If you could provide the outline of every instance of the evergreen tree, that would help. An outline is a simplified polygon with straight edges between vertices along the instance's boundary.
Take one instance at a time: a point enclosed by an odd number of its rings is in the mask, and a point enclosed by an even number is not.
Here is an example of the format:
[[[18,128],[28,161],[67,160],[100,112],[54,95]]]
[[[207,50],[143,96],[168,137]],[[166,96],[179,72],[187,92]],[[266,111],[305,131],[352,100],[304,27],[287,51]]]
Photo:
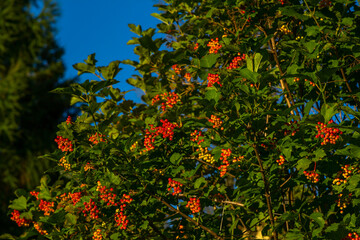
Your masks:
[[[64,73],[64,65],[61,59],[64,51],[56,42],[54,24],[58,11],[56,3],[50,0],[39,1],[19,0],[1,0],[0,5],[0,141],[0,182],[2,186],[1,203],[1,214],[5,215],[9,198],[17,187],[30,189],[39,181],[39,177],[49,166],[49,162],[36,157],[53,149],[56,127],[59,121],[63,119],[63,114],[69,104],[69,97],[55,97],[49,91],[61,85],[68,85],[69,81],[60,83]],[[1,228],[8,230],[8,225],[3,221],[9,221],[8,217],[1,217]]]

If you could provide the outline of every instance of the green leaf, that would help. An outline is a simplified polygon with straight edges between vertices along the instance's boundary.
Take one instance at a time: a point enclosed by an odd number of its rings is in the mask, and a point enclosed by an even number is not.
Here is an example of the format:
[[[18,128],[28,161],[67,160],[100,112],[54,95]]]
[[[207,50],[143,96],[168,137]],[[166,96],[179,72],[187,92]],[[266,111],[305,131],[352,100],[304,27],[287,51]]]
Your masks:
[[[172,20],[170,19],[165,18],[158,13],[154,13],[150,14],[150,15],[158,19],[164,23],[168,25],[172,23]]]
[[[318,44],[316,41],[312,40],[311,41],[305,42],[304,45],[307,49],[309,53],[313,53],[315,49]]]
[[[205,178],[203,177],[201,177],[197,179],[194,184],[194,188],[197,189],[201,186],[202,183],[206,184],[207,182]]]
[[[65,225],[75,225],[77,222],[77,216],[70,213],[67,213],[65,216]]]
[[[14,200],[13,200],[12,204],[9,205],[9,208],[21,211],[21,210],[25,210],[27,207],[27,200],[24,196],[20,196],[20,197]]]
[[[254,82],[255,83],[259,82],[258,81],[258,77],[260,76],[257,72],[253,72],[246,68],[242,68],[244,69],[240,69],[239,74],[245,78]]]
[[[309,159],[305,158],[300,159],[297,163],[297,169],[300,171],[301,168],[303,170],[308,169],[309,165],[312,163]]]
[[[73,68],[77,70],[78,70],[78,75],[80,75],[84,73],[95,73],[95,66],[93,65],[89,65],[85,63],[77,63],[73,65]]]
[[[170,158],[170,162],[175,165],[178,165],[180,162],[182,158],[182,155],[179,153],[174,153]]]
[[[210,68],[215,64],[217,60],[220,56],[220,54],[208,54],[206,55],[200,59],[200,67],[206,68]]]
[[[10,234],[2,234],[1,236],[0,234],[0,239],[15,240],[16,240],[16,238]]]
[[[128,24],[129,27],[131,31],[140,36],[142,32],[141,26],[140,25],[136,26],[135,24]]]
[[[323,228],[325,224],[325,220],[323,218],[323,214],[320,212],[315,212],[311,214],[310,217],[313,220],[321,227],[319,228]]]
[[[255,53],[254,60],[254,72],[258,72],[259,67],[261,63],[261,61],[263,57],[260,53]]]
[[[218,91],[218,90],[211,87],[212,88],[207,88],[211,90],[207,90],[205,94],[205,98],[210,101],[213,99],[213,101],[214,99],[216,103],[218,102],[221,96],[221,92]]]

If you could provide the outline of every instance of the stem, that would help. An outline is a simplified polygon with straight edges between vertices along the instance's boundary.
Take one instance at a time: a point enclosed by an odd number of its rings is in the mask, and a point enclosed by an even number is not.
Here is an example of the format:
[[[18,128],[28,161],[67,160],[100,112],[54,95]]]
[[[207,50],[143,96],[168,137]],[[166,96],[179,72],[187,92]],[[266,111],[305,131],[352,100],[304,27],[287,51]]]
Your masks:
[[[275,224],[275,222],[272,210],[271,197],[269,188],[269,184],[267,179],[265,175],[265,171],[262,164],[262,160],[261,159],[256,145],[255,144],[253,145],[256,156],[257,159],[260,167],[260,171],[265,185],[265,194],[268,210],[269,215],[271,224],[273,229],[273,233],[272,234],[274,238],[274,240],[278,240],[278,236],[276,231],[274,230]]]
[[[168,203],[161,198],[162,197],[155,196],[150,193],[153,197],[160,201],[170,209],[170,210],[175,212],[179,214],[183,217],[188,221],[191,222],[197,226],[201,228],[216,238],[214,239],[219,239],[223,240],[225,239],[219,236],[214,232],[210,229],[206,227],[194,220],[190,217],[179,210],[173,207]]]

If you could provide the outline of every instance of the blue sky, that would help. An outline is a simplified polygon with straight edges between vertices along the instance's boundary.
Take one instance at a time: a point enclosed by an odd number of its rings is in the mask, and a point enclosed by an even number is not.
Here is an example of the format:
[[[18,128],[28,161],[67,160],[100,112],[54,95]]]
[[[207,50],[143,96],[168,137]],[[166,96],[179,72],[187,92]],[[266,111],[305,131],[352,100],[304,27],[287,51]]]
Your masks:
[[[137,56],[133,52],[134,45],[127,45],[126,42],[136,35],[129,30],[128,24],[131,23],[142,26],[143,30],[151,27],[155,28],[160,21],[150,15],[158,10],[152,6],[160,2],[157,0],[141,0],[133,1],[111,0],[57,0],[60,10],[61,15],[58,19],[57,24],[57,38],[59,45],[65,49],[65,53],[63,57],[66,67],[65,78],[70,78],[77,75],[77,71],[71,67],[74,63],[82,62],[89,54],[96,53],[96,57],[99,66],[104,66],[115,60],[126,60],[124,59],[138,60]],[[120,64],[123,69],[115,78],[121,82],[117,86],[123,91],[134,88],[125,82],[135,72],[133,67]],[[135,92],[129,93],[128,98],[138,101],[141,94],[140,90]],[[95,79],[94,75],[82,75],[80,80]]]

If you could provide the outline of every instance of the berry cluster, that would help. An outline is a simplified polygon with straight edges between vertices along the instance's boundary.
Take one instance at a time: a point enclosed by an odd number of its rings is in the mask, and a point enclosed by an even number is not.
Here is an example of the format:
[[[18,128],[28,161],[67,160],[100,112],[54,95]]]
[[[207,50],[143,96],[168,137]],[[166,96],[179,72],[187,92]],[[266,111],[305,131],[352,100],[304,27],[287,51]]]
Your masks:
[[[20,227],[25,226],[23,227],[28,227],[31,222],[30,220],[23,218],[20,217],[20,212],[17,210],[13,210],[12,214],[11,212],[12,217],[11,215],[11,220],[15,221],[18,226]]]
[[[71,164],[67,162],[66,158],[65,157],[64,155],[60,160],[58,165],[64,167],[65,171],[69,171],[71,168]]]
[[[96,133],[92,135],[91,135],[88,140],[94,144],[95,145],[99,143],[100,142],[106,142],[106,139],[104,139],[105,135],[100,134]]]
[[[90,202],[84,202],[85,209],[82,211],[85,218],[88,214],[89,211],[89,215],[91,219],[97,219],[98,217],[99,211],[95,203],[91,198],[89,201]]]
[[[146,149],[144,152],[154,149],[154,145],[153,144],[157,136],[161,135],[164,139],[168,138],[170,140],[174,139],[173,138],[174,134],[173,129],[174,131],[175,127],[179,127],[178,124],[169,122],[167,119],[163,120],[161,118],[160,122],[162,123],[162,126],[155,127],[152,125],[148,125],[152,128],[150,128],[151,132],[147,129],[145,130],[145,134],[144,145]]]
[[[200,152],[198,156],[199,159],[201,160],[201,159],[211,164],[213,164],[215,161],[214,157],[210,154],[207,148],[202,148],[200,145],[197,151],[199,151]]]
[[[50,212],[54,212],[53,206],[54,208],[54,202],[52,202],[46,201],[41,199],[40,201],[39,208],[42,212],[43,211],[45,216],[48,216],[52,213]]]
[[[72,143],[69,139],[65,138],[64,138],[61,136],[57,136],[57,139],[56,137],[55,141],[58,145],[58,148],[64,152],[70,151],[69,152],[73,151],[73,147]]]
[[[291,128],[289,129],[285,129],[284,132],[284,136],[289,135],[294,136],[299,130],[299,128],[300,124],[295,120],[296,121],[292,120],[284,125],[286,125],[287,126]]]
[[[313,82],[306,79],[305,78],[305,82],[309,82],[310,85],[314,87],[317,85]]]
[[[66,120],[66,124],[68,125],[73,123],[71,117],[72,116],[68,116]]]
[[[240,163],[240,162],[244,160],[245,157],[243,156],[237,156],[239,157],[234,157],[232,161],[232,163],[236,163]],[[241,166],[238,164],[238,168],[239,167]]]
[[[101,229],[97,229],[93,234],[92,239],[95,240],[102,240],[103,238],[102,234],[101,233]]]
[[[127,217],[124,213],[126,206],[132,202],[133,200],[130,195],[124,194],[121,200],[120,201],[120,209],[117,209],[114,218],[117,225],[118,227],[119,225],[120,229],[126,229],[129,221],[128,221]]]
[[[89,162],[87,162],[84,167],[84,171],[87,171],[95,169],[95,167]]]
[[[117,206],[118,204],[119,203],[115,203],[115,200],[117,195],[115,193],[111,193],[113,192],[113,188],[111,188],[107,189],[106,186],[102,186],[100,181],[98,181],[96,191],[100,192],[100,193],[99,197],[109,206]]]
[[[340,179],[342,178],[338,177],[333,180],[333,184],[337,185],[341,185],[343,183],[347,183],[347,180],[351,175],[354,172],[355,168],[355,167],[348,165],[346,165],[341,167],[342,171],[341,170],[338,174],[344,178],[345,179]]]
[[[32,192],[31,190],[30,195],[34,196],[38,201],[39,197],[38,199],[39,192],[33,191]]]
[[[351,203],[352,193],[348,193],[350,194],[348,196],[344,196],[341,192],[341,194],[339,194],[337,201],[336,200],[337,205],[340,209],[340,213],[343,214],[344,209],[348,207],[347,206]]]
[[[290,31],[287,26],[283,25],[278,29],[283,33],[286,34],[290,34],[291,33],[291,29]],[[283,0],[279,0],[281,1]]]
[[[300,78],[296,77],[294,78],[294,82],[299,82],[300,80]]]
[[[283,155],[280,155],[280,158],[275,161],[277,162],[279,166],[283,165],[285,163],[285,159]]]
[[[172,66],[173,71],[174,70],[176,74],[180,74],[182,69],[180,69],[182,68],[177,66],[179,65],[175,64],[173,65]]]
[[[214,125],[211,127],[216,128],[217,128],[221,127],[221,130],[223,130],[223,126],[222,128],[221,126],[223,122],[222,122],[220,118],[216,117],[215,115],[211,115],[211,117],[208,121]]]
[[[344,238],[341,240],[360,240],[360,239],[359,235],[355,232],[351,233],[350,233]]]
[[[138,141],[137,141],[131,145],[130,150],[130,151],[134,151],[137,147],[138,145]]]
[[[188,83],[189,81],[190,83],[191,78],[192,78],[190,73],[185,73],[184,77]]]
[[[184,186],[181,183],[171,179],[170,177],[168,180],[168,187],[169,185],[168,190],[170,193],[171,191],[173,196],[181,193],[182,191],[180,187]]]
[[[64,204],[70,203],[74,205],[75,206],[80,200],[82,194],[80,193],[82,192],[76,192],[72,193],[64,193],[58,197],[56,198],[60,199],[60,202]]]
[[[321,143],[321,145],[325,145],[329,143],[331,144],[335,144],[336,142],[340,137],[340,136],[342,133],[339,129],[335,128],[327,127],[327,124],[326,124],[319,122],[318,121],[318,125],[316,127],[318,134],[314,137],[318,138],[322,138],[323,140]],[[331,120],[327,123],[330,124],[334,123],[333,120]]]
[[[330,7],[332,6],[332,2],[329,0],[321,0],[319,3],[319,8]]]
[[[311,180],[311,182],[315,183],[319,182],[319,174],[314,170],[315,171],[311,171],[309,172],[305,171],[303,172],[305,176],[306,176],[308,180]]]
[[[199,44],[197,42],[194,47],[195,52],[199,47]]]
[[[212,87],[216,82],[221,88],[222,84],[218,81],[220,81],[219,74],[215,74],[209,73],[208,74],[207,81],[208,79],[207,87]]]
[[[221,149],[221,154],[220,161],[221,159],[223,164],[219,167],[218,168],[220,171],[220,176],[222,177],[226,174],[228,166],[230,165],[228,159],[230,157],[231,153],[231,149]]]
[[[40,225],[38,224],[40,223],[34,222],[34,226],[37,231],[42,235],[48,235],[48,232],[45,230],[41,229]]]
[[[200,139],[200,137],[202,138],[203,136],[202,132],[197,130],[193,130],[195,131],[190,134],[190,139],[192,142],[196,142],[198,146],[199,145],[203,142],[205,141],[203,140],[205,139]]]
[[[210,54],[215,53],[217,53],[220,48],[221,50],[222,45],[220,43],[219,45],[218,38],[214,39],[216,40],[212,39],[211,40],[207,45],[209,48],[210,46],[209,52]]]
[[[158,95],[156,95],[152,100],[152,105],[153,105],[160,101],[166,101],[161,103],[161,107],[162,111],[166,111],[166,109],[171,108],[173,108],[173,106],[180,102],[180,98],[179,95],[174,92],[167,92],[169,93],[165,93]]]
[[[240,62],[246,59],[246,54],[242,54],[242,56],[239,52],[237,57],[236,55],[236,57],[232,59],[232,61],[228,67],[227,68],[228,70],[235,69],[239,67],[238,63],[239,65],[239,61]]]
[[[188,208],[190,208],[190,210],[192,213],[196,213],[200,212],[201,208],[200,203],[200,199],[199,199],[195,197],[191,197],[186,206]]]

